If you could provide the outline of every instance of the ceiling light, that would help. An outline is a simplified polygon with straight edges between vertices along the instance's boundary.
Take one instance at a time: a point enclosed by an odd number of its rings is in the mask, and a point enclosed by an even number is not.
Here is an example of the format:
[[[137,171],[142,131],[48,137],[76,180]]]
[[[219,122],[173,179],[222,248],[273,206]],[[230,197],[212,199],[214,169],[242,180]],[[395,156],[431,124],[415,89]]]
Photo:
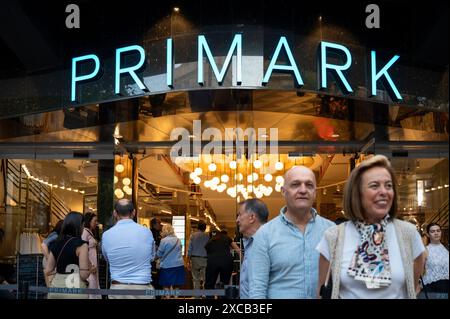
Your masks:
[[[128,177],[124,178],[122,182],[124,184],[122,185],[128,186],[132,183],[131,182],[130,178],[126,178]]]
[[[195,167],[194,173],[197,175],[201,175],[203,172],[202,168],[198,167],[196,169]]]
[[[259,160],[255,160],[253,164],[256,169],[257,169],[261,168],[262,164],[263,163]]]
[[[216,171],[217,167],[215,163],[210,163],[208,167],[209,171],[213,172]]]
[[[235,161],[231,161],[229,164],[230,168],[232,169],[236,169],[237,167],[237,162]]]
[[[124,197],[124,194],[122,190],[120,189],[116,189],[114,192],[114,193],[116,196],[116,197],[120,199]]]
[[[283,168],[283,163],[278,161],[275,165],[275,169],[278,170],[282,170]]]
[[[119,173],[122,173],[123,172],[125,168],[123,164],[117,164],[115,169],[117,169],[115,170]]]
[[[273,176],[269,173],[268,173],[264,175],[264,180],[267,182],[271,182],[273,180]]]

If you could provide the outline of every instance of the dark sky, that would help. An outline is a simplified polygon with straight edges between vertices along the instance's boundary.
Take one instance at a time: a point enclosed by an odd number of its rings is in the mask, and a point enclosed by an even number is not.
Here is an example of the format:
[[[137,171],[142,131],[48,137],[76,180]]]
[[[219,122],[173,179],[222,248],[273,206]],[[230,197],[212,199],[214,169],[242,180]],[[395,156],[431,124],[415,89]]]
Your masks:
[[[59,68],[67,53],[83,48],[97,48],[95,43],[109,43],[113,47],[121,41],[132,42],[134,34],[137,39],[140,33],[149,29],[162,19],[170,15],[173,6],[179,6],[183,16],[195,25],[250,24],[293,31],[298,34],[306,34],[317,25],[319,16],[323,16],[323,25],[338,26],[344,30],[348,30],[357,41],[364,46],[402,54],[402,63],[425,68],[442,70],[448,67],[448,3],[444,1],[423,1],[419,3],[407,1],[303,1],[266,0],[252,1],[221,0],[173,1],[123,1],[119,2],[82,0],[78,1],[28,1],[10,0],[0,3],[0,50],[2,58],[0,62],[0,78],[12,77]],[[366,15],[365,8],[370,2],[379,5],[381,13],[381,29],[366,29],[365,24]],[[70,3],[78,4],[81,11],[81,29],[66,29],[65,24],[66,14],[65,7]]]

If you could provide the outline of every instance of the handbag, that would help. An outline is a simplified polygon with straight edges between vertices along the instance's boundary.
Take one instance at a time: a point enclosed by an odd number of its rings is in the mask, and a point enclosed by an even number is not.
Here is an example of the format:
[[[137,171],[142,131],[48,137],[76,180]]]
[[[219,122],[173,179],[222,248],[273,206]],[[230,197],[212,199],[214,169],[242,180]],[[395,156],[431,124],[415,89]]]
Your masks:
[[[156,269],[161,269],[160,263],[161,265],[161,260],[165,259],[177,246],[179,241],[179,239],[178,238],[174,246],[172,247],[171,248],[165,255],[157,259],[156,258],[155,265]]]
[[[332,284],[331,271],[331,262],[330,260],[325,282],[320,288],[320,289],[319,293],[323,300],[324,299],[331,299],[333,286]]]

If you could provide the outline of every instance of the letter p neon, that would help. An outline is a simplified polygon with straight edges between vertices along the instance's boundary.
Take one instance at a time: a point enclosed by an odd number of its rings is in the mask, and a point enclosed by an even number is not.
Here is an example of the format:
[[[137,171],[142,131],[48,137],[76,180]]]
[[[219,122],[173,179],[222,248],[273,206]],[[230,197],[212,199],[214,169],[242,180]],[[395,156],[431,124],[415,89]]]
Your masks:
[[[88,54],[90,55],[86,55],[78,57],[72,59],[72,72],[71,83],[71,102],[74,102],[76,99],[76,83],[79,82],[94,78],[98,73],[99,71],[100,63],[99,59],[96,55],[92,54]],[[95,64],[95,66],[94,71],[89,74],[84,75],[80,76],[77,76],[76,71],[77,63],[81,61],[85,61],[88,60],[93,60]]]

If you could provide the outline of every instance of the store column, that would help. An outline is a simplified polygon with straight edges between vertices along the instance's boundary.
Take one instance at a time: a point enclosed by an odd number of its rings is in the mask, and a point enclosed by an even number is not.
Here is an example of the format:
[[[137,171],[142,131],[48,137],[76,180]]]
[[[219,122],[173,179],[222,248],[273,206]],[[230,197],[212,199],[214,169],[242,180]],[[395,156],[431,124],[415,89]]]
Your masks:
[[[112,226],[112,220],[113,204],[114,176],[114,159],[109,160],[98,160],[98,183],[97,202],[97,206],[98,222],[103,225],[103,231]]]

